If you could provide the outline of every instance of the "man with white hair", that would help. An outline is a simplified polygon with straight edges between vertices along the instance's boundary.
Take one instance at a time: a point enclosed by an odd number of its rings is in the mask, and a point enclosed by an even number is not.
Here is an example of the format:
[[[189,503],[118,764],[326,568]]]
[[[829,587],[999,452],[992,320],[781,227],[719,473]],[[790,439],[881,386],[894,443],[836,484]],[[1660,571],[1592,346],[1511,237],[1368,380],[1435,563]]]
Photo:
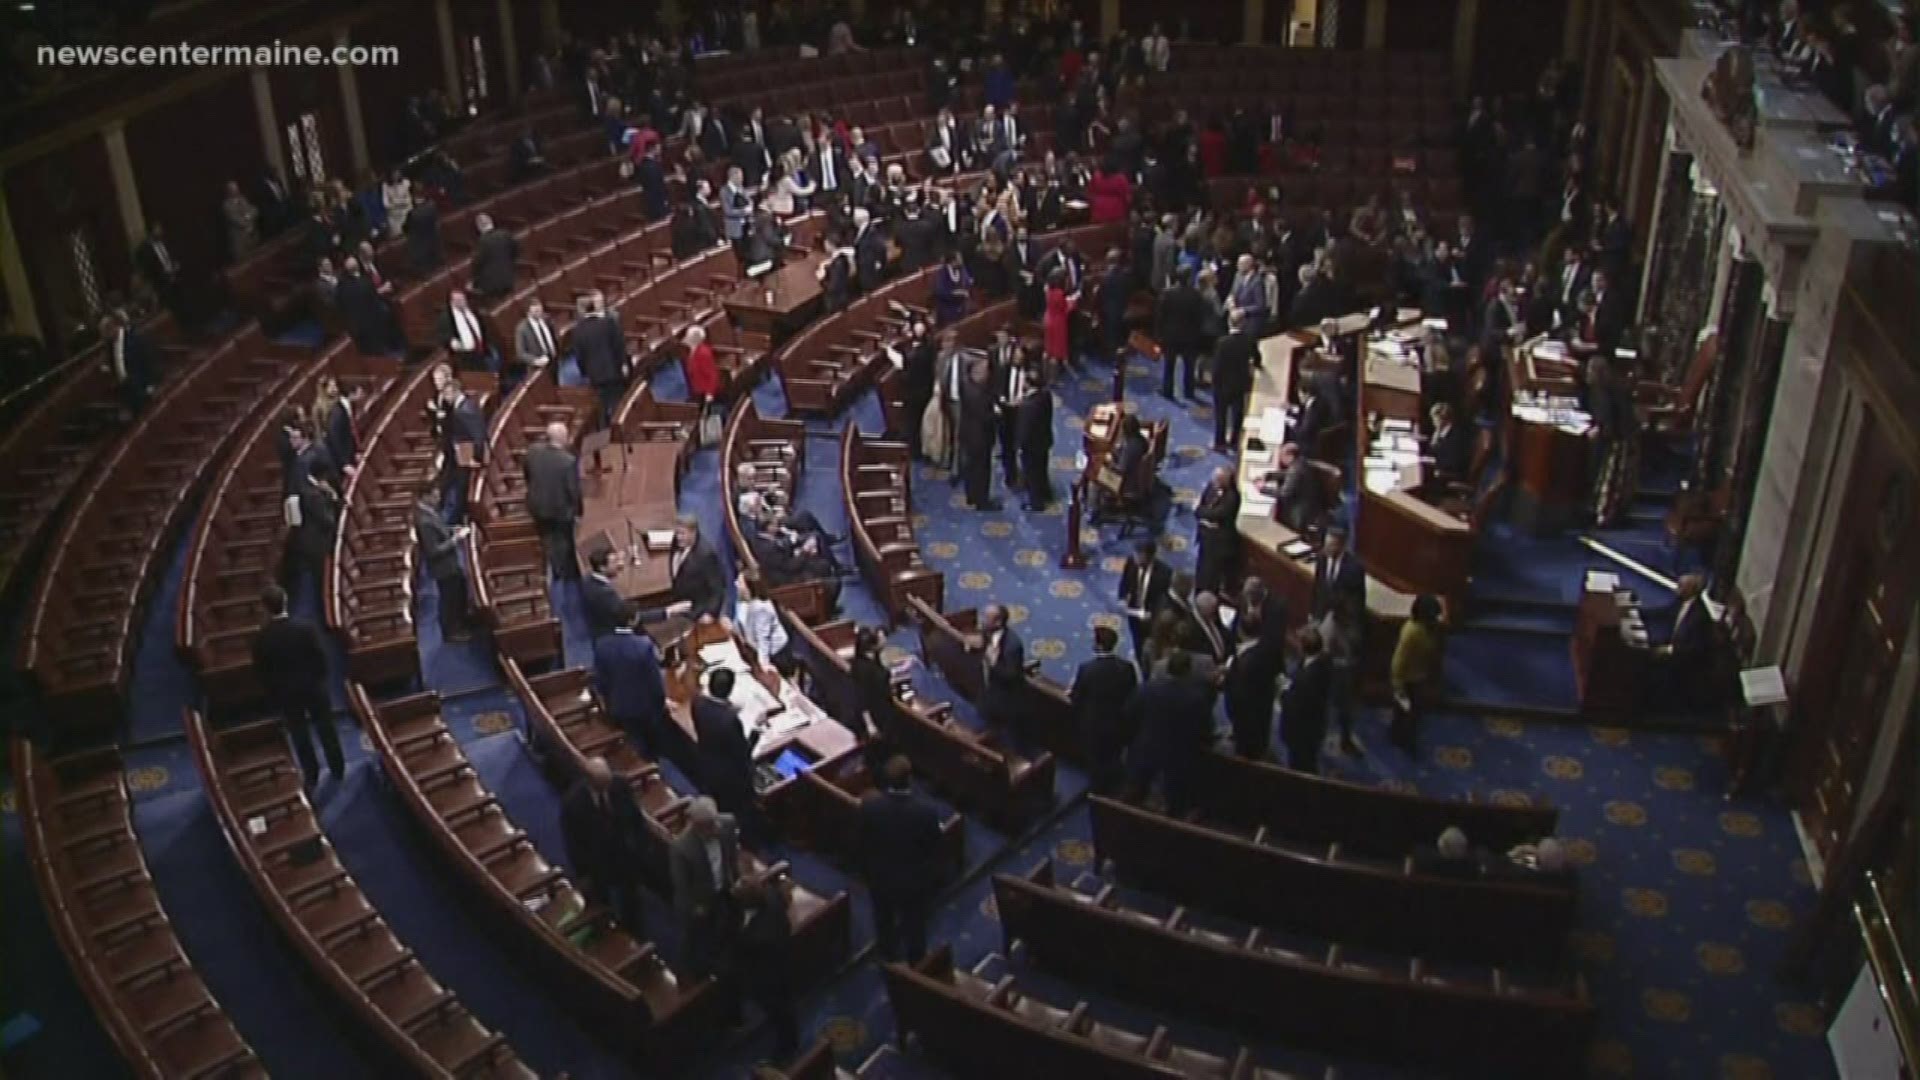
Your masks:
[[[1482,861],[1471,845],[1466,833],[1457,826],[1449,826],[1442,831],[1433,847],[1414,852],[1414,873],[1421,875],[1476,880],[1482,877],[1483,869]]]
[[[472,260],[472,292],[486,300],[496,299],[512,292],[517,268],[518,242],[511,232],[497,228],[489,215],[482,213],[475,218],[478,235]]]
[[[571,581],[580,575],[574,544],[576,522],[582,510],[582,499],[577,458],[569,451],[570,433],[567,424],[556,421],[547,426],[545,440],[528,448],[523,461],[527,508],[539,533],[554,579]]]
[[[860,291],[870,293],[884,283],[887,267],[887,253],[886,242],[879,228],[874,225],[870,212],[864,208],[855,208],[852,218],[855,229],[853,245],[855,256],[855,271]]]
[[[610,906],[628,933],[644,936],[642,889],[635,850],[648,826],[628,784],[616,780],[605,758],[596,756],[585,761],[582,777],[566,792],[561,805],[561,827],[570,865],[583,892],[597,902]]]
[[[740,922],[731,891],[739,879],[739,853],[738,826],[733,816],[720,813],[714,799],[702,795],[692,800],[686,812],[686,827],[669,845],[669,866],[675,910],[685,925],[686,975],[697,978],[715,973]]]

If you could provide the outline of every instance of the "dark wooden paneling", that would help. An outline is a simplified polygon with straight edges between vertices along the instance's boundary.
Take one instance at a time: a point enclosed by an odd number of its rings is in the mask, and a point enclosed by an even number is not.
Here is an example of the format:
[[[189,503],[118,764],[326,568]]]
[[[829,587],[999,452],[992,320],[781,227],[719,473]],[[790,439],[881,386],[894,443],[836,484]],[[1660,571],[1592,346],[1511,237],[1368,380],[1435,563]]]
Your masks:
[[[463,78],[469,78],[474,61],[472,43],[475,36],[481,40],[486,69],[485,74],[487,97],[479,103],[482,112],[496,109],[509,100],[499,20],[496,3],[476,1],[452,5],[454,31]]]
[[[84,310],[67,238],[72,228],[87,227],[93,241],[99,283],[105,291],[124,291],[129,279],[130,259],[102,139],[96,136],[79,140],[54,152],[9,170],[5,177],[9,211],[25,263],[33,277],[35,299],[41,324],[50,339],[63,340]]]
[[[1191,0],[1175,5],[1159,0],[1120,0],[1120,25],[1131,34],[1145,34],[1157,21],[1170,38],[1177,40],[1188,39],[1215,42],[1238,42],[1244,27],[1244,10],[1241,0]],[[1097,18],[1086,25],[1098,31]]]
[[[163,222],[168,230],[170,247],[187,266],[201,272],[227,263],[225,225],[219,209],[226,180],[248,181],[268,158],[261,144],[250,79],[242,70],[229,78],[128,120],[124,131],[146,220]],[[192,165],[188,168],[179,151],[192,147]]]
[[[1474,93],[1512,93],[1529,91],[1534,85],[1547,58],[1560,56],[1564,41],[1565,5],[1561,3],[1480,4],[1476,28],[1472,82]]]
[[[328,178],[355,181],[345,130],[340,82],[337,71],[331,67],[279,67],[271,70],[270,79],[280,137],[284,144],[286,127],[304,113],[313,113],[317,119],[321,134],[321,151]],[[363,114],[370,110],[363,100]]]
[[[562,27],[575,37],[599,40],[610,34],[652,24],[658,5],[656,0],[640,0],[632,3],[610,4],[600,0],[558,0]]]
[[[430,12],[396,6],[368,20],[353,32],[357,44],[394,46],[399,49],[400,63],[394,66],[362,67],[356,71],[369,153],[375,163],[390,163],[398,158],[406,97],[442,85],[442,70],[436,26]]]
[[[1388,0],[1385,30],[1385,48],[1397,52],[1450,52],[1453,45],[1459,0]]]

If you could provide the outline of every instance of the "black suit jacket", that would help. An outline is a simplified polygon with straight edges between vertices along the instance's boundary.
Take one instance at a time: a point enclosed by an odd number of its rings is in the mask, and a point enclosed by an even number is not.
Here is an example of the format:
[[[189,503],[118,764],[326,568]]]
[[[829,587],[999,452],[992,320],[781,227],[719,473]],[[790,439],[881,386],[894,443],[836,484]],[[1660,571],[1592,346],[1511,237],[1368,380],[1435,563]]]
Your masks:
[[[1219,341],[1214,354],[1214,377],[1216,393],[1237,396],[1245,395],[1252,386],[1252,369],[1257,357],[1257,342],[1253,336],[1243,330],[1227,334]]]
[[[574,324],[572,336],[577,360],[582,375],[593,386],[623,385],[627,380],[628,356],[624,336],[616,319],[610,314],[580,319]]]
[[[692,604],[691,617],[719,616],[726,597],[726,579],[717,555],[702,537],[696,540],[674,577],[671,586],[674,598]]]
[[[562,798],[560,823],[570,865],[577,875],[600,882],[628,881],[638,873],[634,850],[647,825],[631,791],[624,782],[617,779],[609,786],[603,803],[597,799],[590,783],[583,779],[575,782]]]
[[[1222,545],[1226,549],[1230,549],[1238,544],[1236,521],[1240,511],[1241,498],[1237,482],[1230,481],[1227,485],[1217,487],[1210,483],[1203,491],[1195,512],[1198,523],[1198,535],[1201,543]]]
[[[1117,758],[1132,741],[1136,733],[1127,726],[1128,704],[1139,686],[1136,666],[1121,658],[1110,654],[1096,657],[1080,665],[1070,689],[1070,698],[1075,708],[1082,745],[1094,760],[1111,760]]]
[[[253,642],[252,655],[256,675],[271,702],[288,703],[313,694],[325,694],[327,688],[328,664],[324,641],[317,627],[304,620],[283,616],[270,619],[260,629]]]
[[[484,462],[488,443],[488,427],[486,418],[473,397],[463,396],[443,422],[443,441],[450,468],[458,467],[454,462],[455,446],[460,443],[471,443],[473,459],[477,462]]]
[[[869,887],[878,894],[905,895],[931,892],[937,887],[940,871],[935,855],[940,849],[941,817],[934,805],[915,792],[883,790],[868,794],[857,810],[860,861]]]
[[[752,797],[753,751],[758,742],[759,734],[748,735],[742,725],[737,709],[729,702],[703,694],[694,699],[692,710],[702,785],[724,804],[732,805]]]
[[[664,169],[657,157],[649,156],[642,159],[635,168],[634,177],[635,183],[641,190],[645,214],[650,221],[658,221],[669,213],[669,187]]]
[[[1365,570],[1357,556],[1350,550],[1342,555],[1338,576],[1330,580],[1328,572],[1328,562],[1324,556],[1316,558],[1314,565],[1313,598],[1313,617],[1317,618],[1325,614],[1338,596],[1344,594],[1354,597],[1364,606],[1365,596]]]
[[[1713,620],[1703,601],[1696,599],[1677,614],[1670,641],[1671,650],[1676,658],[1687,659],[1703,659],[1711,650],[1714,638]]]
[[[475,291],[485,295],[498,295],[513,291],[519,243],[509,231],[494,227],[478,238],[472,261],[472,277]]]
[[[581,579],[582,605],[591,638],[596,639],[627,623],[629,609],[626,602],[612,584],[590,572]]]
[[[1155,314],[1155,335],[1163,348],[1178,355],[1190,355],[1204,344],[1204,326],[1208,311],[1206,303],[1197,290],[1190,286],[1176,285],[1162,291]]]
[[[524,457],[526,492],[525,502],[528,512],[537,522],[572,522],[582,511],[582,497],[577,459],[573,453],[549,443],[540,443],[526,450]]]
[[[357,459],[358,450],[357,437],[349,410],[344,404],[336,402],[327,416],[324,443],[328,454],[335,464],[342,467],[353,464]]]
[[[417,203],[408,214],[404,230],[409,259],[417,273],[423,273],[439,266],[444,259],[438,209],[430,199]]]
[[[1019,706],[1026,689],[1026,659],[1023,642],[1010,628],[1002,631],[1001,646],[996,660],[990,664],[986,662],[984,648],[981,655],[984,671],[982,709],[989,717],[1010,718]]]
[[[856,273],[860,289],[864,292],[871,292],[885,281],[887,254],[885,239],[877,228],[870,226],[855,244]]]
[[[1122,571],[1117,598],[1126,607],[1130,609],[1137,606],[1146,611],[1150,617],[1159,611],[1166,601],[1168,590],[1173,571],[1166,563],[1156,558],[1143,567],[1129,557]],[[1136,604],[1136,594],[1141,592],[1139,584],[1143,571],[1148,580],[1144,589],[1143,602]]]
[[[1462,480],[1466,479],[1471,467],[1473,452],[1473,439],[1471,430],[1457,423],[1453,423],[1444,436],[1436,434],[1429,447],[1436,471],[1449,478]]]

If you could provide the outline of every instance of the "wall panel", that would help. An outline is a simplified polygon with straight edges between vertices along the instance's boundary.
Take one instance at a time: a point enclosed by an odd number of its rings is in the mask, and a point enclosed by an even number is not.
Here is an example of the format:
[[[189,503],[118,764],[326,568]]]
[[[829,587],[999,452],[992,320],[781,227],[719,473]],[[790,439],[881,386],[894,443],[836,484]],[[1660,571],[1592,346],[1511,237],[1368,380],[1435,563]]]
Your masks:
[[[128,120],[125,133],[143,210],[148,222],[163,221],[168,229],[170,246],[186,265],[202,271],[225,264],[227,257],[224,222],[219,209],[225,182],[230,179],[246,183],[269,160],[261,144],[249,74],[238,68],[231,75],[207,87]]]

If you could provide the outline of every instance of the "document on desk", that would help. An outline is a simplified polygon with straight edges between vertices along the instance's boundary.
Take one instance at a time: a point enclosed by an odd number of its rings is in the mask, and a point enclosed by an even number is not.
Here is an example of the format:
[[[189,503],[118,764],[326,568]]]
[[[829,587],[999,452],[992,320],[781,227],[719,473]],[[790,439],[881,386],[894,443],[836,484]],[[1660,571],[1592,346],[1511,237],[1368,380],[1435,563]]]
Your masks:
[[[1280,407],[1267,407],[1260,413],[1259,436],[1263,442],[1271,446],[1279,446],[1285,439],[1287,423],[1287,414],[1285,409]]]

